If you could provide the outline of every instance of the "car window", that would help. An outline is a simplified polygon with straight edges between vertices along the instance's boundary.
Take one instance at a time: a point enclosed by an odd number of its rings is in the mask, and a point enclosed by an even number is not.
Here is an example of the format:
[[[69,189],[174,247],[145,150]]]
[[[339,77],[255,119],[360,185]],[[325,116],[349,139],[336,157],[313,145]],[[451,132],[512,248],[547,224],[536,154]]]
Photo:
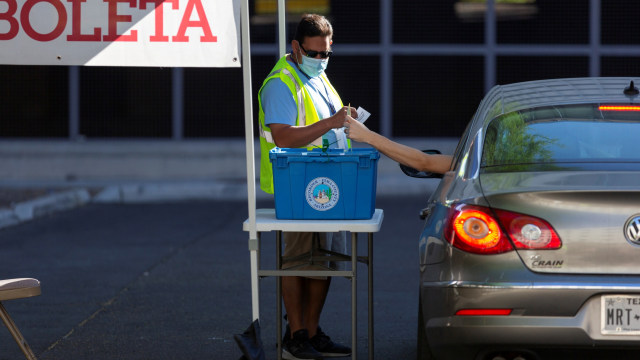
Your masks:
[[[505,171],[504,166],[508,166],[510,170],[518,170],[518,166],[525,167],[536,164],[640,162],[640,142],[636,139],[640,131],[640,111],[605,110],[598,104],[547,107],[507,113],[492,120],[487,127],[483,149],[482,166],[484,171]]]

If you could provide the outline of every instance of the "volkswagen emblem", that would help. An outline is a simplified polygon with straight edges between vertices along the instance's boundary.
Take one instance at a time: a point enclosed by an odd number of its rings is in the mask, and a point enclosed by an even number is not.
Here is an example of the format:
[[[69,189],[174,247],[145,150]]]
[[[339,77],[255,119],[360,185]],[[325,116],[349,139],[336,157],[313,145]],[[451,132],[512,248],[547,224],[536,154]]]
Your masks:
[[[628,220],[625,225],[624,229],[625,235],[628,241],[634,244],[640,244],[640,215],[635,215]]]

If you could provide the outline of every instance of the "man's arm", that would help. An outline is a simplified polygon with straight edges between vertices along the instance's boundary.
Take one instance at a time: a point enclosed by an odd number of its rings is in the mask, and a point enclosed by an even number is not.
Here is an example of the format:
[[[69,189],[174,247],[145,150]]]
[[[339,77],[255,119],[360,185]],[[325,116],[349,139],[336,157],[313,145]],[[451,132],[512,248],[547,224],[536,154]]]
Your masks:
[[[393,141],[381,135],[370,130],[364,125],[353,119],[348,119],[349,129],[348,137],[354,140],[367,143],[395,161],[421,171],[444,174],[450,169],[452,161],[452,156],[436,154],[430,155],[416,149]]]
[[[333,128],[340,128],[344,126],[346,116],[348,107],[343,107],[334,115],[307,126],[294,126],[287,124],[273,123],[269,125],[276,146],[283,148],[297,148],[306,146]],[[352,113],[355,113],[355,109],[351,108]]]

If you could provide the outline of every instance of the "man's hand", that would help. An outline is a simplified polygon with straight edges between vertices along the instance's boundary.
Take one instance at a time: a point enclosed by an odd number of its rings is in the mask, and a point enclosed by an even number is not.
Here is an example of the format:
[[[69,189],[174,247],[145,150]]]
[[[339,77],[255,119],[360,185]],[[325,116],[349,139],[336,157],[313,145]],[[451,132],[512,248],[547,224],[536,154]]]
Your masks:
[[[344,126],[350,109],[352,115],[357,117],[356,108],[346,106],[343,107],[331,117],[323,119],[313,124],[306,126],[293,126],[285,124],[280,124],[276,123],[269,125],[271,130],[274,141],[278,147],[293,148],[303,147],[317,139],[330,130],[336,128],[341,128]]]
[[[332,122],[332,128],[342,128],[345,124],[347,116],[349,116],[349,111],[352,118],[357,118],[357,112],[355,108],[347,106],[344,106],[330,118]]]

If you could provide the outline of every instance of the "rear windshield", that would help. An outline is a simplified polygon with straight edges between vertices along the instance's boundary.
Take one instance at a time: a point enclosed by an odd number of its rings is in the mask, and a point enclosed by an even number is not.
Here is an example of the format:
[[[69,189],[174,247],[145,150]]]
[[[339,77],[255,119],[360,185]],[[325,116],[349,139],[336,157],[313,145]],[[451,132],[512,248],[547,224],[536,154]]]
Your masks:
[[[602,106],[611,104],[583,104],[578,105],[546,107],[508,113],[494,119],[488,126],[483,147],[482,167],[487,171],[511,171],[528,168],[534,165],[546,166],[546,170],[551,170],[555,167],[560,168],[565,164],[619,164],[640,163],[640,108],[618,107],[608,111]]]

